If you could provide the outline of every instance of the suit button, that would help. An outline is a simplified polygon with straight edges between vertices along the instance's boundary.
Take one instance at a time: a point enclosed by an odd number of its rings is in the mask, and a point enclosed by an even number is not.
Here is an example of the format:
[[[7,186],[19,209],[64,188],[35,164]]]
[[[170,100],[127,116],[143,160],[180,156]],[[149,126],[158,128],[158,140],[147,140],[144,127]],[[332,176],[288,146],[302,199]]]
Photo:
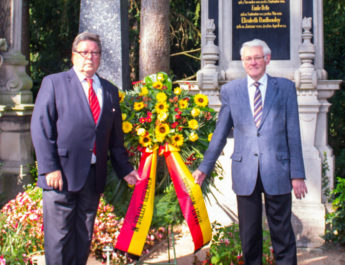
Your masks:
[[[88,150],[91,152],[94,150],[91,148]]]
[[[258,131],[257,134],[258,138],[260,135],[260,133]]]
[[[254,153],[254,156],[258,156],[258,153]]]

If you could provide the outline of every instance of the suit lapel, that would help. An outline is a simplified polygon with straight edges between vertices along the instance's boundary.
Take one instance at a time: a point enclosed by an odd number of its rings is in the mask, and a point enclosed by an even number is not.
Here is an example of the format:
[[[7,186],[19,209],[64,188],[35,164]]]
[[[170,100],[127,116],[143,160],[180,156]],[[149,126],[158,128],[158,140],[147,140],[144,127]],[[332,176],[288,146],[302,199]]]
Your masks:
[[[278,93],[279,88],[276,83],[274,78],[272,78],[269,76],[268,75],[267,88],[264,103],[262,118],[259,128],[261,127],[265,120],[271,108]]]
[[[70,87],[74,90],[78,99],[78,103],[81,105],[83,113],[85,113],[89,120],[93,122],[94,123],[93,117],[91,111],[88,100],[87,99],[83,88],[76,74],[73,69],[70,69],[68,72],[68,78],[70,83]]]
[[[242,115],[243,113],[242,119],[249,122],[252,122],[255,127],[255,125],[254,120],[251,109],[250,104],[250,102],[248,90],[247,78],[245,78],[240,84],[238,93],[239,97],[238,96],[239,102],[237,103],[239,103],[242,109]]]

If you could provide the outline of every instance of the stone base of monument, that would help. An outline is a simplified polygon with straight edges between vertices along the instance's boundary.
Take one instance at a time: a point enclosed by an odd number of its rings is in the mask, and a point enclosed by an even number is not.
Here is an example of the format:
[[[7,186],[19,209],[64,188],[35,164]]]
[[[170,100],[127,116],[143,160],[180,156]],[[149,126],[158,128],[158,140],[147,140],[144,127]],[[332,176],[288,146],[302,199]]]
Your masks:
[[[293,211],[292,222],[296,237],[297,243],[297,247],[308,248],[316,248],[321,246],[324,244],[324,240],[322,237],[325,232],[325,205],[321,203],[303,202],[295,201],[297,202],[293,202]]]

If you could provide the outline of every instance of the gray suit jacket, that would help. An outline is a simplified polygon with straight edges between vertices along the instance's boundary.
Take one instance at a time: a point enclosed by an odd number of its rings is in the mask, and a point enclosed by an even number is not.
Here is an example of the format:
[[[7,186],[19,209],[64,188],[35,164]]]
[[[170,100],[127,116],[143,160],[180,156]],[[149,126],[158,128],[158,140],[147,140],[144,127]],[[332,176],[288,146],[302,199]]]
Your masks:
[[[266,193],[273,195],[285,194],[290,193],[292,188],[291,179],[296,178],[304,179],[305,177],[301,143],[296,89],[293,82],[286,79],[268,76],[268,81],[262,119],[260,127],[256,128],[250,106],[246,78],[229,82],[222,87],[220,95],[222,103],[216,128],[203,160],[198,169],[207,174],[211,171],[226,142],[229,133],[233,128],[234,142],[234,151],[232,155],[232,182],[234,192],[238,195],[249,195],[254,191],[259,169],[262,182]]]

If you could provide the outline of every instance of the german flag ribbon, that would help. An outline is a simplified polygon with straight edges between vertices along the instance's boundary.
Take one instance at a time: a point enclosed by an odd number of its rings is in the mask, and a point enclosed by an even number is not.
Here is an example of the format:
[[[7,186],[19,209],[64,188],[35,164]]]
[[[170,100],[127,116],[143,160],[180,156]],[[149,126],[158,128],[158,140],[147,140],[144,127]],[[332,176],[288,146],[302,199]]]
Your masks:
[[[117,239],[115,248],[137,256],[141,255],[148,232],[152,220],[157,160],[157,147],[156,149],[143,151],[139,167],[138,172],[142,179],[137,182],[125,217],[124,224]],[[195,183],[194,179],[179,153],[179,149],[166,143],[165,145],[160,147],[159,154],[165,156],[166,162],[170,176],[173,182],[182,213],[187,223],[193,239],[194,245],[194,250],[197,251],[211,240],[212,231],[201,189],[199,185]]]
[[[153,150],[146,148],[142,153],[142,155],[139,166],[138,171],[139,176],[141,176],[141,180],[137,182],[134,190],[131,199],[125,218],[124,223],[120,231],[115,248],[120,250],[137,256],[141,255],[152,220],[154,205],[155,184],[156,180],[157,156],[157,147]]]
[[[164,154],[169,172],[171,178],[173,182],[182,213],[187,223],[193,239],[195,252],[197,251],[211,240],[212,234],[212,230],[207,211],[200,186],[196,184],[194,178],[185,164],[179,152],[179,149],[169,144],[165,144],[164,149]]]

